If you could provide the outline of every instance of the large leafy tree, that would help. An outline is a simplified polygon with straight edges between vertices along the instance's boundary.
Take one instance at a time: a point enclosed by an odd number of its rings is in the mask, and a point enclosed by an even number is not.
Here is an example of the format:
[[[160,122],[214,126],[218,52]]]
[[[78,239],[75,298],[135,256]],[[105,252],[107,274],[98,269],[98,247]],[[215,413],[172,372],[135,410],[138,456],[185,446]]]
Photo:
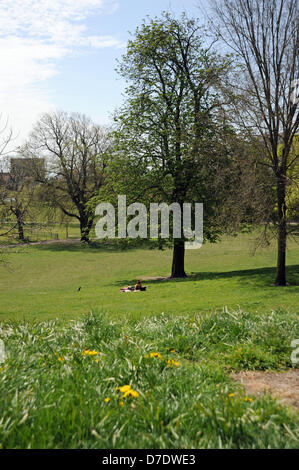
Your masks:
[[[182,206],[184,202],[204,202],[204,233],[206,238],[215,239],[220,230],[217,221],[217,211],[221,201],[225,187],[223,181],[219,185],[219,175],[226,164],[227,156],[220,149],[221,134],[223,127],[217,112],[221,104],[221,97],[217,91],[223,75],[227,73],[230,66],[230,57],[220,57],[205,41],[205,33],[195,19],[188,19],[185,15],[177,20],[165,12],[162,17],[146,21],[137,29],[134,37],[128,43],[127,51],[119,66],[119,72],[128,82],[125,103],[118,113],[116,119],[118,125],[115,134],[115,146],[114,169],[116,166],[117,185],[137,200],[153,200],[157,202],[178,203]],[[173,240],[173,248],[172,277],[184,277],[185,240],[183,236]]]

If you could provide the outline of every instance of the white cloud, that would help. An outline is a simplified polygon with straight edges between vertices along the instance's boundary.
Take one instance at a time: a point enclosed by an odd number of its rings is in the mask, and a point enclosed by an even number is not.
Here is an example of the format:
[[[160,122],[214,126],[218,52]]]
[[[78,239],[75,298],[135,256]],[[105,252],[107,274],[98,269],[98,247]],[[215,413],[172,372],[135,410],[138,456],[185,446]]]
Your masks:
[[[89,33],[86,20],[93,14],[97,14],[103,11],[112,13],[117,7],[117,2],[106,0],[0,0],[0,48],[1,52],[0,69],[0,112],[9,116],[11,124],[20,135],[18,143],[26,136],[38,114],[52,108],[50,96],[42,86],[43,81],[58,73],[58,62],[64,57],[86,47],[99,48],[112,47],[116,48],[123,47],[123,43],[113,36],[93,35]]]

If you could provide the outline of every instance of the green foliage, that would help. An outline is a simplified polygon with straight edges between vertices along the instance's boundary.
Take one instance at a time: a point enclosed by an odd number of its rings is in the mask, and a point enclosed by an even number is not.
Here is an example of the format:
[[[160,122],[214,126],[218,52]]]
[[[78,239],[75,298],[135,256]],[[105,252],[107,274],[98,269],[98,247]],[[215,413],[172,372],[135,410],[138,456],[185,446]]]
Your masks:
[[[149,19],[136,29],[135,35],[128,43],[127,51],[119,65],[119,73],[127,80],[126,101],[115,117],[116,125],[114,140],[113,158],[107,169],[107,188],[95,198],[97,203],[107,199],[115,205],[117,194],[127,194],[128,203],[139,201],[148,204],[152,202],[203,202],[205,209],[205,238],[216,242],[221,231],[216,213],[223,202],[223,194],[228,186],[221,183],[221,172],[228,163],[225,154],[221,152],[223,125],[219,123],[219,108],[221,100],[220,82],[223,76],[228,73],[231,63],[230,56],[222,57],[205,43],[206,33],[195,19],[189,19],[184,15],[178,20],[165,12],[161,18]]]
[[[299,179],[299,135],[295,135],[294,138],[290,154],[290,159],[292,163],[290,166],[288,177],[287,192],[287,197],[286,201],[287,205],[287,214],[288,220],[298,222],[299,218],[299,189],[298,185]]]

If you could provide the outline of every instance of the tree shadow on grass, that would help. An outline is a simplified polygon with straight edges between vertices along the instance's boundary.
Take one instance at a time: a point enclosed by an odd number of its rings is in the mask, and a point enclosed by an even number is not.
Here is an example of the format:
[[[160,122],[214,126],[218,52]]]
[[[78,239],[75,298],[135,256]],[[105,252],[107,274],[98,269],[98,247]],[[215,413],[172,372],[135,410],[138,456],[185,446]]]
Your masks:
[[[108,253],[115,252],[120,252],[121,250],[115,246],[109,244],[105,245],[91,243],[89,244],[78,243],[74,244],[70,243],[55,243],[46,245],[47,244],[36,245],[34,248],[40,251],[49,251],[57,253],[62,252],[70,252],[75,253],[84,252],[88,253],[93,252],[110,252]]]
[[[162,284],[166,282],[175,283],[199,282],[209,280],[209,281],[238,278],[238,282],[241,284],[246,284],[252,287],[275,287],[274,284],[276,269],[275,267],[265,267],[263,268],[249,269],[221,272],[192,272],[185,278],[173,279],[169,278],[145,279],[142,283],[149,286]],[[287,280],[290,287],[299,286],[299,265],[291,265],[287,267]],[[136,282],[136,278],[134,279],[124,279],[114,282],[113,285],[122,287],[128,285],[134,285]],[[139,279],[143,279],[141,275]]]
[[[136,249],[146,249],[150,250],[156,248],[155,243],[147,240],[142,241],[128,242],[124,241],[122,244],[120,240],[113,240],[93,241],[88,244],[72,241],[65,242],[65,243],[61,241],[56,243],[44,243],[33,245],[20,245],[16,248],[27,248],[33,246],[35,250],[43,251],[60,252],[97,252],[122,253],[128,251]]]

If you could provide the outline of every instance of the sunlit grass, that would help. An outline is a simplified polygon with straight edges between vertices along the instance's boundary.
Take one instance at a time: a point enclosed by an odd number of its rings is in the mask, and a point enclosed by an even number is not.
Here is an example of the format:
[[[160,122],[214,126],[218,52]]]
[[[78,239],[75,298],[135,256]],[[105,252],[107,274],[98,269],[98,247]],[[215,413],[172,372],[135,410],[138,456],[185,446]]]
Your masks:
[[[287,256],[289,287],[276,287],[272,285],[275,277],[276,251],[275,244],[251,256],[254,239],[253,234],[244,234],[237,237],[228,237],[216,244],[206,244],[199,250],[187,250],[186,255],[186,270],[189,277],[185,280],[150,280],[144,282],[148,287],[146,292],[134,294],[120,294],[120,287],[135,283],[138,278],[149,277],[168,276],[171,268],[172,251],[168,249],[162,250],[135,247],[124,250],[113,244],[87,247],[76,245],[53,245],[34,247],[20,247],[9,250],[6,258],[9,264],[0,268],[0,320],[16,319],[40,320],[57,318],[66,320],[76,318],[92,309],[106,310],[115,318],[123,317],[140,318],[158,314],[162,312],[172,314],[220,311],[225,307],[236,309],[240,308],[253,312],[269,312],[273,309],[282,308],[293,312],[298,311],[298,274],[299,247],[294,241],[290,241]]]

